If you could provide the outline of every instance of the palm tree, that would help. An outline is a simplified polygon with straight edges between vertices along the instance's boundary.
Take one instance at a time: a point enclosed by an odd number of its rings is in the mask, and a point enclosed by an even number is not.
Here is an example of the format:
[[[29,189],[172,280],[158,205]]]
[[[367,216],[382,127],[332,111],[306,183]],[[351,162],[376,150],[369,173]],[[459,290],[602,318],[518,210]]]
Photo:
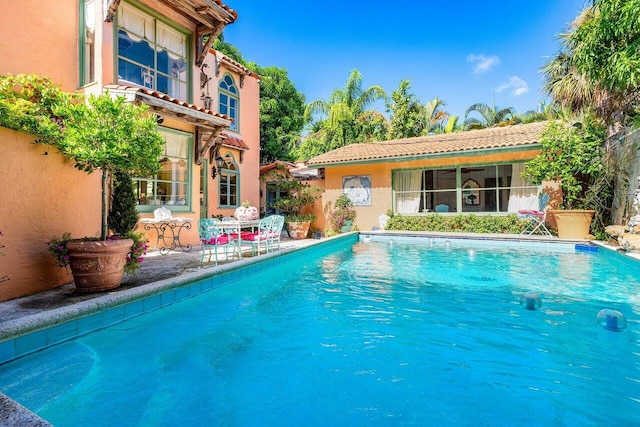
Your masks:
[[[449,113],[441,108],[447,104],[436,96],[425,104],[424,107],[425,122],[424,131],[425,134],[442,133],[443,125],[444,120],[449,117]]]
[[[492,108],[483,103],[477,103],[470,106],[465,112],[465,130],[476,129],[498,126],[504,126],[518,123],[519,121],[514,108],[510,107],[499,109],[496,107]],[[471,112],[476,112],[480,114],[483,120],[468,116]]]
[[[386,100],[386,94],[380,86],[375,85],[363,90],[362,83],[362,74],[355,68],[350,74],[344,88],[334,90],[328,101],[322,100],[315,100],[308,104],[305,110],[305,119],[308,123],[315,114],[319,115],[322,122],[322,127],[325,132],[324,137],[328,139],[326,145],[330,150],[359,141],[364,141],[368,139],[368,135],[364,134],[364,129],[362,125],[372,113],[369,109],[377,100]]]
[[[619,120],[617,116],[632,113],[640,98],[638,89],[623,90],[625,91],[608,90],[603,87],[602,83],[591,79],[581,69],[574,56],[574,50],[582,48],[580,38],[575,35],[582,25],[589,25],[598,16],[593,7],[584,10],[574,21],[569,32],[560,36],[563,46],[563,50],[549,60],[541,69],[544,79],[543,90],[552,98],[554,103],[563,108],[567,108],[575,114],[591,109],[601,118],[610,123]]]

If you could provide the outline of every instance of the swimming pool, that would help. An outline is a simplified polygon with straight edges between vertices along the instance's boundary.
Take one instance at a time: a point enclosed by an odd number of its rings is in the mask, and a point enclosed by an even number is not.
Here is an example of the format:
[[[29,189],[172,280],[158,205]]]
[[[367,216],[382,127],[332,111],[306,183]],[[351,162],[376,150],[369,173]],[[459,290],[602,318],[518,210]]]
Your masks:
[[[450,239],[403,239],[396,237],[342,245],[335,250],[318,248],[257,273],[161,309],[0,366],[0,390],[58,426],[97,425],[425,425],[636,425],[640,423],[640,339],[637,320],[640,309],[640,268],[605,251],[582,252],[569,245],[512,244]],[[596,314],[604,307],[624,312],[630,325],[624,332],[610,332],[597,325]],[[536,291],[542,298],[542,308],[531,312],[520,305],[520,297],[527,291]]]

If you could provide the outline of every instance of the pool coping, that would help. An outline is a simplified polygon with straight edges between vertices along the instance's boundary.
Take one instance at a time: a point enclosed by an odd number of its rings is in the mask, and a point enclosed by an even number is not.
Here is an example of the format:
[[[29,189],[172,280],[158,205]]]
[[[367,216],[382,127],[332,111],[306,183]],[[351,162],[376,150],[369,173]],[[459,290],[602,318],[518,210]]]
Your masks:
[[[252,266],[258,265],[284,256],[311,248],[353,237],[358,232],[353,232],[310,242],[307,246],[299,247],[281,248],[280,250],[260,255],[259,257],[245,258],[230,263],[186,273],[167,279],[113,292],[69,305],[55,308],[28,315],[0,323],[0,345],[8,340],[12,339],[89,315],[107,310],[175,290],[206,279],[211,279]],[[4,363],[1,348],[0,350],[0,364]],[[169,304],[161,303],[161,307]]]

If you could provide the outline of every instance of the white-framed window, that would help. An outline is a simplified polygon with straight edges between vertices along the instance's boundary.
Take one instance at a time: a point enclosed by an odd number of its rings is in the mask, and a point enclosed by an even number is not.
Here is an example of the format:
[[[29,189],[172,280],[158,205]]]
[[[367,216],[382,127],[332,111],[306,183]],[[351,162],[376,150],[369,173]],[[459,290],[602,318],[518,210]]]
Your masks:
[[[156,175],[144,177],[137,177],[133,178],[139,210],[143,212],[152,211],[161,205],[175,211],[191,211],[191,192],[192,134],[164,128],[158,130],[164,137],[166,142],[164,150],[159,160],[161,166],[160,170]]]
[[[126,3],[122,3],[119,7],[117,18],[117,59],[118,79],[120,84],[130,84],[156,90],[178,99],[188,100],[188,80],[189,76],[188,59],[189,34],[180,31],[144,12]]]
[[[86,85],[95,81],[95,41],[96,19],[96,0],[80,0],[80,21],[79,26],[80,30],[79,45],[80,79],[79,83],[81,87]]]
[[[219,83],[219,113],[227,116],[233,119],[233,121],[230,127],[232,130],[239,131],[239,92],[234,79],[230,74],[224,74]]]
[[[524,163],[486,165],[449,167],[451,168],[398,170],[393,172],[393,190],[394,212],[404,214],[413,214],[433,212],[442,213],[505,213],[509,212],[514,213],[521,209],[538,209],[538,186],[527,182],[522,176],[524,169]]]
[[[219,207],[224,208],[231,208],[239,206],[239,195],[240,171],[237,163],[231,154],[227,154],[224,158],[225,162],[219,171],[218,189],[219,201]]]

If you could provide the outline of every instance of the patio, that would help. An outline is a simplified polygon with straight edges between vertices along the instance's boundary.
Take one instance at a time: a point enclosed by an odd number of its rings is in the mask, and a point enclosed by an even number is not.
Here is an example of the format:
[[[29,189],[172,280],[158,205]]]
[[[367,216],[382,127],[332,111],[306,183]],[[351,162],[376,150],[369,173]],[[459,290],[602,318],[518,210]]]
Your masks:
[[[208,275],[242,264],[251,263],[265,254],[252,257],[250,247],[244,247],[243,260],[225,261],[223,251],[218,267],[215,267],[213,262],[205,262],[204,267],[200,269],[200,247],[196,246],[189,252],[184,252],[179,249],[172,251],[165,255],[161,255],[159,251],[152,251],[147,254],[138,272],[134,275],[125,275],[121,286],[116,291],[84,294],[75,293],[73,282],[59,288],[4,302],[0,302],[0,330],[4,329],[9,323],[16,323],[31,316],[46,317],[46,313],[56,309],[67,307],[71,310],[74,305],[109,295],[117,294],[143,286],[178,278],[187,274]],[[274,253],[282,253],[312,245],[320,241],[315,239],[295,240],[282,236],[281,249]]]

